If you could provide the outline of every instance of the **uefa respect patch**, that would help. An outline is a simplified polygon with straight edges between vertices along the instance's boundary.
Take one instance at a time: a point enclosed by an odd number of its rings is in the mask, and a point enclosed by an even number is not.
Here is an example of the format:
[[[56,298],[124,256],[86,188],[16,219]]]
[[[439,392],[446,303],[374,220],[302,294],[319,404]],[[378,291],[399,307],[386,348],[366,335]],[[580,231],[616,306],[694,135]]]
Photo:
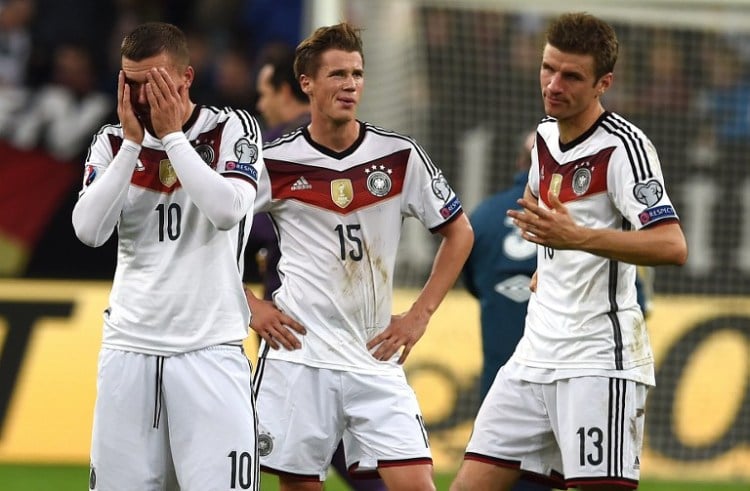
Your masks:
[[[639,215],[639,220],[643,226],[650,224],[666,219],[673,219],[678,218],[674,209],[671,205],[663,205],[661,206],[649,208],[643,211]]]
[[[445,206],[440,209],[440,215],[444,218],[448,218],[452,216],[457,210],[461,208],[461,203],[458,197],[453,196],[455,197],[448,202]]]
[[[233,161],[228,161],[225,168],[226,172],[231,173],[240,174],[248,178],[254,182],[257,182],[258,176],[258,171],[252,164],[248,163],[239,162]]]

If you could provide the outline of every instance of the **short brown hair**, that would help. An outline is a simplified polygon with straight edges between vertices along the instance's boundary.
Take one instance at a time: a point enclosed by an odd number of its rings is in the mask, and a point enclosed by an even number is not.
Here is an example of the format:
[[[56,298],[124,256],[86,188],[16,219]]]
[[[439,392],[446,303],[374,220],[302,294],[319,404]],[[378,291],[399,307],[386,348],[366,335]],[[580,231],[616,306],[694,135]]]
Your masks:
[[[121,56],[130,60],[139,61],[166,52],[171,56],[176,65],[185,66],[189,65],[189,51],[186,36],[179,28],[169,23],[157,22],[148,22],[138,26],[123,39],[121,46]]]
[[[315,30],[313,34],[299,44],[295,52],[294,70],[297,80],[303,74],[310,76],[316,73],[320,66],[320,58],[323,52],[332,49],[337,49],[349,52],[358,52],[362,58],[364,64],[363,44],[360,35],[361,29],[355,27],[348,23],[344,22],[336,25],[321,27]]]
[[[593,56],[595,75],[597,80],[604,75],[613,71],[618,56],[619,44],[614,30],[609,24],[594,16],[587,13],[580,12],[563,14],[552,22],[547,29],[546,38],[548,44],[564,52]]]

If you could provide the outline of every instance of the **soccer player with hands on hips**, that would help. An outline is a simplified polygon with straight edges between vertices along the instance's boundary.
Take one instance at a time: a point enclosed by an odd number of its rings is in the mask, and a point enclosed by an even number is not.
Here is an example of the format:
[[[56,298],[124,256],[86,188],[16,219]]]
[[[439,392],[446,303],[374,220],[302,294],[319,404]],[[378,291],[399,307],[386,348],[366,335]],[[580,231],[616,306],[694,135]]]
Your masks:
[[[282,491],[320,491],[338,441],[343,438],[347,466],[354,475],[380,475],[389,490],[433,490],[431,450],[415,394],[407,383],[402,364],[426,330],[431,317],[456,280],[473,244],[473,232],[459,201],[442,173],[413,139],[355,119],[365,78],[362,42],[358,30],[347,23],[318,28],[296,48],[295,74],[310,100],[311,123],[276,140],[263,148],[267,172],[260,177],[256,209],[269,212],[279,238],[281,287],[273,294],[273,303],[258,299],[248,292],[253,328],[262,338],[255,383],[259,418],[259,451],[262,470],[278,474]],[[396,316],[392,314],[393,277],[401,225],[404,217],[415,217],[428,229],[443,236],[430,276],[409,310]]]
[[[121,69],[118,79],[118,125],[105,125],[95,136],[86,158],[83,188],[73,212],[73,225],[79,239],[93,248],[104,244],[116,227],[118,239],[117,267],[104,320],[102,345],[99,358],[91,453],[90,490],[138,489],[143,490],[178,489],[188,491],[258,489],[257,436],[251,368],[241,346],[248,333],[249,312],[242,284],[242,256],[251,225],[258,178],[262,175],[263,165],[259,124],[244,111],[196,105],[190,99],[189,88],[194,79],[185,36],[176,26],[163,23],[148,23],[137,26],[121,43]]]
[[[507,491],[521,477],[560,487],[578,487],[585,490],[624,490],[638,487],[647,390],[655,384],[653,357],[641,309],[637,304],[635,283],[636,265],[685,264],[688,249],[675,211],[669,199],[656,150],[645,134],[621,116],[603,109],[600,98],[612,86],[619,44],[612,26],[586,13],[567,13],[554,20],[548,28],[540,71],[540,82],[546,117],[538,124],[527,188],[518,203],[524,209],[508,211],[526,239],[538,245],[535,291],[530,299],[524,334],[509,362],[501,368],[479,411],[461,468],[451,487],[452,491]]]

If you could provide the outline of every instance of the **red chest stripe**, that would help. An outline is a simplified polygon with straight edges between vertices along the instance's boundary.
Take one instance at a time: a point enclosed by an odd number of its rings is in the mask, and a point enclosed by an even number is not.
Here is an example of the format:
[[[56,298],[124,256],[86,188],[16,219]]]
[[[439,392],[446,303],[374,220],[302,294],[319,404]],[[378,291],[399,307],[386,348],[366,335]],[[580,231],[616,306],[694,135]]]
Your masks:
[[[131,184],[165,194],[171,194],[181,187],[180,183],[165,151],[142,147],[137,164],[131,179]],[[204,160],[211,159],[210,167],[216,169],[219,153],[223,124],[214,129],[200,135],[198,139],[190,141]],[[123,140],[110,135],[110,143],[115,156],[119,150]]]
[[[340,171],[267,158],[265,164],[271,183],[273,200],[292,199],[342,214],[347,214],[380,201],[399,195],[402,191],[405,174],[410,151],[407,149]]]
[[[561,175],[559,198],[562,203],[583,198],[587,196],[607,191],[607,170],[614,147],[605,148],[595,154],[559,164],[552,156],[543,139],[537,138],[540,179],[540,197],[548,207],[549,205],[548,194],[554,175]]]

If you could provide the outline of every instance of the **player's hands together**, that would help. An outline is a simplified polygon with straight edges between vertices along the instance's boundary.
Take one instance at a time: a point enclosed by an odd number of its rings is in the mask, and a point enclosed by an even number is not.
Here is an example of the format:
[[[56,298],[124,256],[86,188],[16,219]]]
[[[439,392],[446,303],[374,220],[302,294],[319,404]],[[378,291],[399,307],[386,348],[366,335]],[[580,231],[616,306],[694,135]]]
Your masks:
[[[141,144],[145,134],[143,126],[137,116],[132,106],[131,97],[131,87],[125,81],[125,75],[121,69],[118,76],[117,107],[117,111],[118,117],[123,129],[123,137],[136,143]]]
[[[185,112],[191,107],[188,97],[187,89],[184,85],[178,88],[164,67],[159,68],[153,67],[146,75],[147,80],[146,93],[151,111],[151,123],[157,137],[161,138],[172,132],[181,131],[183,123],[187,118]]]
[[[273,349],[279,349],[281,345],[288,350],[301,349],[301,343],[295,333],[306,334],[305,328],[298,322],[278,309],[272,302],[256,298],[246,291],[246,295],[250,309],[252,314],[250,326]]]
[[[551,209],[543,209],[538,203],[522,198],[516,201],[524,210],[508,210],[506,214],[514,219],[514,224],[521,230],[521,234],[524,239],[540,245],[557,249],[577,249],[585,239],[587,229],[578,225],[574,222],[567,209],[554,193],[548,193],[548,199],[551,205]]]
[[[403,364],[406,360],[410,352],[419,339],[422,337],[426,330],[429,319],[429,315],[419,313],[412,310],[399,315],[392,315],[390,325],[367,343],[367,349],[372,351],[373,357],[381,361],[389,360],[397,351],[402,350],[398,361],[399,364]]]

